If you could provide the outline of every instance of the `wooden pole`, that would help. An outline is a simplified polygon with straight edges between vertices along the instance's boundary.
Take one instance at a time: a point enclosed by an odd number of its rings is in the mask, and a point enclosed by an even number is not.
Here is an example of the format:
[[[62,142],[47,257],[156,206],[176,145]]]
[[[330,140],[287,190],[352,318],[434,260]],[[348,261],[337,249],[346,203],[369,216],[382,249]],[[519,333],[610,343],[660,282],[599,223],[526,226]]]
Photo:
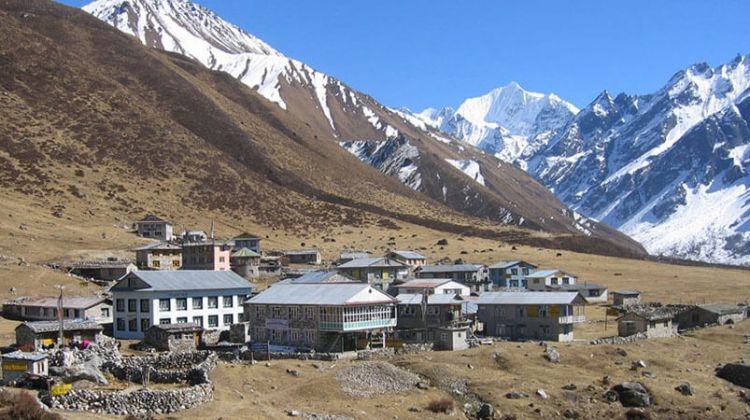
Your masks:
[[[271,360],[270,344],[270,340],[268,340],[267,343],[267,361],[270,362]]]

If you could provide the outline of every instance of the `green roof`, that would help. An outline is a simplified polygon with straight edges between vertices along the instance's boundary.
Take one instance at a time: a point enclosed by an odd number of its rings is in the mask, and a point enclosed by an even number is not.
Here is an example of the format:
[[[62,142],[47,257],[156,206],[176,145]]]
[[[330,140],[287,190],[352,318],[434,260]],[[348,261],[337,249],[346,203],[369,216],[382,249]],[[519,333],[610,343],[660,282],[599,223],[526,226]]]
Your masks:
[[[260,254],[257,253],[245,247],[236,252],[232,254],[231,253],[231,257],[260,257]]]

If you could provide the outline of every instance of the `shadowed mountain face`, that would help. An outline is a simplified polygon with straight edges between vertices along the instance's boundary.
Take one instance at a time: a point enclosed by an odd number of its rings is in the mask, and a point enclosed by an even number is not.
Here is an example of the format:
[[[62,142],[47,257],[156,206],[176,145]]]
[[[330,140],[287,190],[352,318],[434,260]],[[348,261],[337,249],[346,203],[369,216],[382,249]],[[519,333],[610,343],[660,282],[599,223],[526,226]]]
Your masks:
[[[358,158],[420,193],[461,213],[505,224],[556,233],[591,236],[606,241],[612,241],[638,252],[639,245],[612,229],[581,217],[567,209],[544,188],[520,170],[441,134],[410,115],[384,107],[369,96],[353,89],[333,77],[323,74],[296,60],[286,57],[259,39],[222,19],[209,10],[185,0],[168,1],[148,0],[122,1],[102,0],[84,6],[85,10],[124,32],[135,36],[146,45],[178,53],[194,59],[209,68],[226,72],[270,101],[278,111],[284,111],[302,122],[321,139],[329,140],[351,152]]]
[[[482,223],[470,215],[529,218],[529,226],[566,235],[536,239],[527,231],[514,231],[514,241],[608,253],[638,254],[639,245],[592,223],[591,235],[577,234],[573,215],[531,178],[512,168],[497,168],[483,175],[486,185],[512,183],[506,193],[489,191],[447,161],[458,153],[439,141],[422,136],[388,110],[380,109],[400,134],[392,138],[367,140],[384,143],[392,141],[421,146],[411,162],[419,162],[424,195],[367,165],[345,150],[334,135],[293,113],[295,98],[288,99],[288,112],[227,73],[210,71],[192,59],[151,49],[81,11],[40,0],[0,2],[0,105],[0,187],[10,193],[24,193],[41,206],[85,213],[135,215],[147,210],[161,210],[167,218],[185,211],[217,211],[235,218],[249,218],[268,227],[291,230],[310,225],[321,227],[389,224],[391,218],[450,232],[465,232],[494,237],[498,230],[481,230]],[[448,184],[449,194],[478,190],[488,198],[467,201],[466,207],[447,206],[431,198]],[[498,164],[474,149],[465,151],[464,160],[474,160],[489,167]],[[363,94],[362,98],[374,109],[379,105]],[[559,214],[546,225],[535,221]]]

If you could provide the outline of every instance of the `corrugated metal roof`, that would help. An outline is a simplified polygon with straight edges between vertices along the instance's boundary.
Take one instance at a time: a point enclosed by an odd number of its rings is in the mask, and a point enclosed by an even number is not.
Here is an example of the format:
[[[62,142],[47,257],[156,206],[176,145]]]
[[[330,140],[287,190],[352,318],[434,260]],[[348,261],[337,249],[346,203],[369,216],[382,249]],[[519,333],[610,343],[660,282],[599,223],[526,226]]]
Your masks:
[[[50,356],[45,352],[32,352],[14,351],[16,352],[7,353],[1,356],[3,360],[15,360],[34,361],[38,361],[46,359]]]
[[[458,272],[475,272],[483,268],[481,265],[467,264],[454,264],[452,265],[426,265],[419,268],[419,271],[425,273],[435,273]]]
[[[574,277],[576,276],[559,269],[544,269],[542,270],[536,270],[525,277],[530,278],[545,278],[554,274],[561,273],[567,276]]]
[[[199,324],[190,322],[191,323],[185,323],[163,324],[156,324],[150,327],[151,328],[160,329],[171,333],[178,332],[193,332],[202,331],[203,329]]]
[[[252,283],[231,271],[187,270],[179,270],[177,271],[140,271],[131,273],[111,289],[116,290],[127,289],[127,287],[121,288],[117,286],[125,285],[130,275],[135,276],[151,286],[140,291],[177,291],[196,290],[219,289],[246,289],[250,290],[256,288]]]
[[[63,331],[91,330],[102,331],[102,326],[94,321],[84,320],[77,320],[65,319],[63,322]],[[36,333],[58,331],[60,327],[60,321],[34,321],[32,322],[24,322],[15,328],[19,328],[25,326],[29,328]]]
[[[618,290],[620,291],[616,291],[612,292],[615,294],[630,295],[640,295],[641,293],[642,292],[631,290]]]
[[[405,265],[397,261],[388,258],[382,257],[376,257],[374,258],[370,258],[356,259],[348,262],[339,266],[339,268],[368,268],[391,267],[405,268]]]
[[[314,255],[320,253],[318,252],[320,251],[312,249],[314,250],[304,250],[287,251],[283,254],[285,255]]]
[[[468,301],[459,295],[451,294],[433,294],[428,296],[428,305],[446,305],[450,304],[459,305]],[[418,305],[422,303],[423,296],[420,294],[399,294],[396,298],[401,305]]]
[[[108,300],[106,298],[93,296],[91,297],[85,297],[63,296],[63,309],[87,309]],[[5,304],[38,307],[57,307],[57,303],[58,297],[42,297],[38,298],[19,298],[5,303]]]
[[[591,283],[587,284],[571,284],[567,285],[563,284],[561,285],[557,285],[545,286],[550,289],[561,290],[602,290],[608,287]]]
[[[370,258],[372,254],[370,252],[364,251],[353,251],[349,252],[344,252],[340,254],[340,259],[342,260],[346,259],[347,260],[361,259]]]
[[[426,259],[426,257],[414,251],[409,251],[395,250],[397,251],[392,251],[392,254],[394,254],[402,258],[407,259]]]
[[[722,304],[709,304],[699,305],[699,307],[707,311],[720,315],[741,313],[746,311],[746,307],[742,306],[727,304]]]
[[[399,288],[425,288],[425,289],[437,287],[449,282],[452,282],[452,279],[413,279],[394,287]]]
[[[260,257],[260,254],[257,253],[247,248],[243,248],[232,254],[231,253],[231,257],[239,258],[254,257]]]
[[[521,264],[527,265],[531,267],[536,268],[537,266],[535,265],[522,260],[515,260],[511,261],[500,261],[494,264],[489,266],[489,268],[503,269],[506,268]]]
[[[120,260],[113,261],[107,260],[103,260],[99,261],[79,261],[71,264],[71,269],[89,269],[112,268],[126,268],[133,264],[132,261]]]
[[[325,271],[314,271],[305,274],[297,278],[292,278],[284,280],[285,283],[301,284],[302,283],[314,284],[325,283],[353,283],[355,281],[339,274],[334,271],[329,272]]]
[[[275,284],[246,302],[253,304],[305,305],[337,305],[360,304],[388,304],[397,302],[394,298],[364,283],[332,283],[306,284],[285,283],[281,284]],[[365,292],[370,297],[366,302],[353,300],[357,295]]]
[[[482,294],[476,302],[478,305],[487,304],[527,304],[532,305],[536,304],[540,305],[553,304],[571,304],[580,294],[573,292],[491,292]]]
[[[260,240],[261,238],[257,235],[250,233],[245,232],[232,238],[234,240],[251,240],[255,239]]]
[[[134,251],[155,250],[181,250],[180,246],[167,243],[155,243],[151,244],[148,244],[134,249]]]

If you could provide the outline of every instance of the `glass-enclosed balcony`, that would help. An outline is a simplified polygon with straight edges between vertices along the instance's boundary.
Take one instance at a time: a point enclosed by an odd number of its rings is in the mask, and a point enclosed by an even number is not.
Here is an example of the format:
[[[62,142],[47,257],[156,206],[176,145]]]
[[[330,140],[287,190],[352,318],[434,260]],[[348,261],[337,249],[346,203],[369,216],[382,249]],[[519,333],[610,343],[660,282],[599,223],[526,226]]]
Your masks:
[[[320,307],[319,329],[326,331],[353,331],[386,328],[396,326],[396,316],[394,307],[391,305],[365,305],[361,306],[335,307]]]

